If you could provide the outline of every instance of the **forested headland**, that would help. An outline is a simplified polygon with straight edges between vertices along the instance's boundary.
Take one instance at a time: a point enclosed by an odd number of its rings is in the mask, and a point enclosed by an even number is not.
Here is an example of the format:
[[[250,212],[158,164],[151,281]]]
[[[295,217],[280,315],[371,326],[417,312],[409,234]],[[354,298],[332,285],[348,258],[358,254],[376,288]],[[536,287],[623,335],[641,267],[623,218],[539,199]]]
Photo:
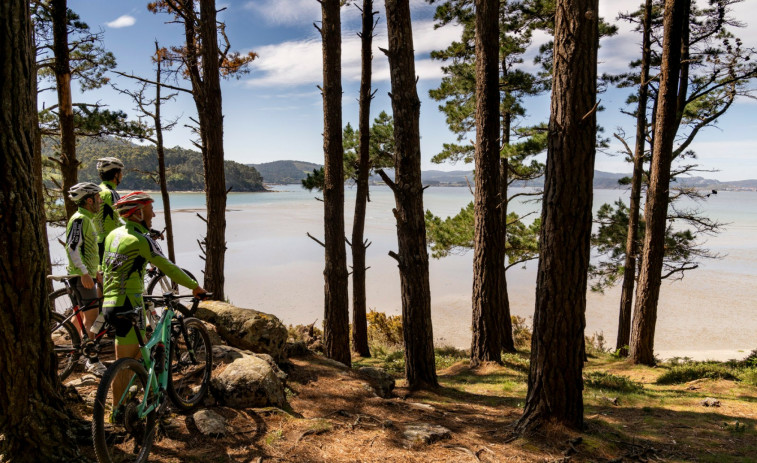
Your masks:
[[[99,182],[96,166],[97,159],[110,156],[116,157],[122,160],[127,168],[123,181],[118,187],[123,190],[158,190],[158,160],[155,145],[141,145],[113,137],[94,138],[82,137],[77,140],[77,156],[80,163],[79,178],[83,181]],[[202,156],[200,152],[178,147],[165,149],[165,159],[167,174],[166,180],[169,191],[204,191]],[[267,191],[263,185],[263,178],[254,167],[228,160],[224,160],[226,185],[233,192],[252,192]],[[55,141],[47,139],[43,144],[42,150],[43,160],[54,156],[57,149]],[[45,181],[48,187],[53,187],[54,183],[51,177],[56,179],[60,176],[52,167],[52,163],[46,163]]]

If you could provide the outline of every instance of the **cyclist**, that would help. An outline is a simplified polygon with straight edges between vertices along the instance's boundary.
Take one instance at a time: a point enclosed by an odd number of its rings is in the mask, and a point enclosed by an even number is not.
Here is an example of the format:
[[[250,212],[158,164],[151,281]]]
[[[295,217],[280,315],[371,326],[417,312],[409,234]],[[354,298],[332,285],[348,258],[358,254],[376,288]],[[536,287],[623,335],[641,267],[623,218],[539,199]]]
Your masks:
[[[120,184],[123,178],[123,174],[124,164],[118,158],[112,157],[106,157],[97,160],[97,169],[102,182],[100,185],[102,204],[97,213],[95,224],[98,228],[98,236],[97,240],[100,260],[102,263],[105,239],[109,233],[122,224],[117,213],[114,208],[114,204],[121,198],[115,188]]]
[[[139,353],[139,347],[131,317],[122,317],[121,314],[137,309],[142,311],[138,317],[138,325],[142,331],[145,326],[145,316],[142,295],[144,288],[144,279],[145,267],[148,262],[156,266],[175,282],[190,289],[196,298],[206,292],[202,287],[163,255],[161,249],[149,234],[154,215],[152,198],[148,194],[141,192],[133,192],[123,197],[115,203],[115,209],[125,221],[125,225],[117,228],[108,235],[104,243],[103,271],[104,275],[104,295],[103,308],[106,318],[116,329],[116,358],[137,357]]]
[[[71,280],[71,286],[77,294],[79,301],[82,305],[99,304],[98,294],[95,285],[95,279],[102,283],[99,273],[99,265],[96,228],[92,221],[94,215],[100,208],[100,189],[97,185],[87,182],[81,182],[69,188],[69,198],[78,205],[78,210],[71,217],[68,222],[66,232],[66,250],[68,258],[68,264],[67,271],[69,275],[79,275],[79,277]],[[83,311],[84,323],[84,329],[91,340],[95,335],[89,331],[100,311],[92,309]],[[97,357],[86,359],[85,369],[101,377],[106,368]],[[73,320],[80,330],[77,319]]]

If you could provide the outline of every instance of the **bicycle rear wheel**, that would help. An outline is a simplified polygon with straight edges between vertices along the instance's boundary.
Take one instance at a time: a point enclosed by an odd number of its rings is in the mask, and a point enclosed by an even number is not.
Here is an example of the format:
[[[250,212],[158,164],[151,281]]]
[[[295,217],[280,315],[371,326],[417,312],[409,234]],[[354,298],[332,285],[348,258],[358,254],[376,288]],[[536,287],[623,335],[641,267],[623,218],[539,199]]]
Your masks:
[[[151,396],[146,386],[148,376],[144,366],[137,360],[130,358],[122,358],[110,366],[103,377],[98,388],[93,412],[92,433],[97,460],[101,463],[124,462],[143,462],[147,460],[157,430],[156,423],[157,412],[153,411],[140,418],[138,409],[141,403],[149,401],[150,397],[145,401],[146,396]],[[114,385],[119,388],[114,394]]]
[[[61,382],[66,379],[74,369],[81,353],[81,340],[78,332],[70,321],[62,322],[66,319],[61,314],[54,312],[50,314],[50,329],[56,357],[58,376]]]
[[[168,378],[167,391],[174,404],[183,411],[190,411],[199,405],[206,395],[209,385],[212,366],[212,349],[208,333],[200,320],[193,318],[187,318],[183,320],[186,330],[186,336],[182,333],[178,324],[174,326],[170,349],[170,357],[171,373]]]
[[[178,294],[178,284],[174,282],[163,273],[159,272],[156,276],[152,277],[148,283],[146,289],[146,294],[151,295],[161,295],[167,292],[173,292],[174,294]],[[192,273],[185,269],[182,269],[188,276],[194,280],[197,280]]]
[[[72,311],[74,306],[74,302],[71,297],[66,288],[61,288],[49,294],[48,298],[50,303],[50,308],[51,312],[60,314],[67,317]]]

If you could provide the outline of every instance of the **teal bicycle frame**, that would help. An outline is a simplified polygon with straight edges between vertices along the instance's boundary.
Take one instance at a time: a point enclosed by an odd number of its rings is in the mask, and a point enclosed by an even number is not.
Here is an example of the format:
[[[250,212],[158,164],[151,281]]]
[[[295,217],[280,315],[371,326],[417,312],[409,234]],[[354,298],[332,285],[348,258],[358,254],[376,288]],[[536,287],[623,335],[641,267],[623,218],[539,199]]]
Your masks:
[[[171,293],[167,293],[162,296],[143,296],[144,300],[160,301],[165,302],[165,308],[148,342],[145,343],[141,330],[134,326],[141,354],[141,361],[148,373],[144,397],[137,409],[140,420],[154,411],[160,411],[167,402],[168,398],[166,393],[170,371],[170,345],[175,311],[172,302],[179,298]],[[114,407],[114,411],[119,409],[127,396],[136,379],[136,375],[133,375],[119,400],[118,405]],[[183,313],[176,317],[180,335],[187,336],[186,329],[182,321]],[[188,345],[189,354],[194,362],[194,350]],[[199,300],[195,299],[193,309],[195,309]]]

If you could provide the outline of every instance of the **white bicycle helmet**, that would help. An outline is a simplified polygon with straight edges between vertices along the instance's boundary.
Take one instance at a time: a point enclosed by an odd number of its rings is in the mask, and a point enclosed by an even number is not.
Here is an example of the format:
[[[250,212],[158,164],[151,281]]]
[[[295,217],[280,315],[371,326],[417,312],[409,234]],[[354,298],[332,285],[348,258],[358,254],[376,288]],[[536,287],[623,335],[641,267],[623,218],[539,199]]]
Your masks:
[[[73,202],[78,203],[89,196],[96,194],[99,194],[101,190],[99,186],[93,183],[89,182],[81,182],[71,187],[68,192],[70,198]]]
[[[117,158],[113,157],[105,157],[97,160],[97,168],[98,172],[102,174],[110,171],[115,169],[122,170],[124,169],[124,165],[122,161]]]

